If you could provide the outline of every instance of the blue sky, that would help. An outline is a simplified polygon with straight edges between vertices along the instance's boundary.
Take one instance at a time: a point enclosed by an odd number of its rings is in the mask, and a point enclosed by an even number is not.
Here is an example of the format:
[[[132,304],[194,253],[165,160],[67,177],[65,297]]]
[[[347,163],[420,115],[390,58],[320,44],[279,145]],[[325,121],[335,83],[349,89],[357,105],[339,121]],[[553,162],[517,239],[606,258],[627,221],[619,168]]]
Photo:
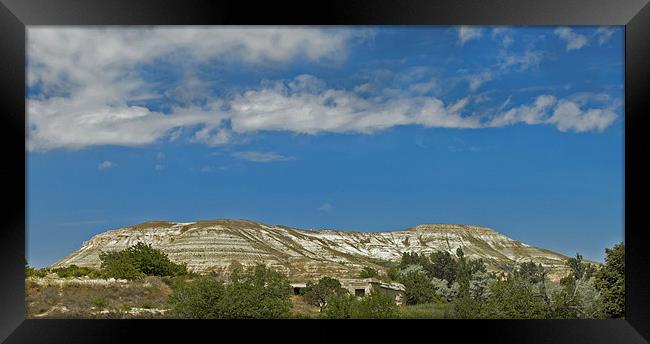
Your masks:
[[[623,31],[621,27],[385,27],[276,28],[272,27],[104,28],[29,27],[28,34],[28,263],[44,267],[63,257],[94,235],[106,230],[150,220],[190,221],[219,218],[241,218],[305,228],[330,228],[369,231],[399,230],[422,223],[458,223],[488,226],[512,238],[569,255],[579,252],[589,259],[602,260],[605,248],[623,240]]]

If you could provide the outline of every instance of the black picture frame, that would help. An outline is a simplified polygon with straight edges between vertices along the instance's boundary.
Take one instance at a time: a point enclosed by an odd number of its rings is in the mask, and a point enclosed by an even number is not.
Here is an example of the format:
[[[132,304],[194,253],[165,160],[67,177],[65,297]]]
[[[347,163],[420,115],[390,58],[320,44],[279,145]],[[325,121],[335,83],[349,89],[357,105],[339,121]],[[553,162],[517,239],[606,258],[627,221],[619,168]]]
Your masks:
[[[180,338],[187,341],[206,335],[210,341],[235,339],[236,334],[247,340],[281,338],[289,340],[309,340],[332,337],[386,338],[391,334],[408,341],[417,334],[419,338],[441,341],[445,333],[455,336],[452,340],[509,343],[643,343],[650,339],[650,283],[647,276],[650,253],[644,239],[645,209],[641,201],[648,188],[648,175],[643,152],[648,143],[646,137],[650,64],[650,7],[647,0],[494,0],[392,1],[378,0],[287,3],[267,2],[258,4],[242,1],[196,1],[0,0],[0,104],[3,132],[0,136],[3,154],[2,174],[5,205],[1,208],[4,225],[0,232],[0,340],[9,343],[36,342],[109,342],[130,341],[139,336],[150,342]],[[319,321],[302,321],[297,324],[280,321],[259,322],[154,320],[26,320],[24,286],[26,204],[25,185],[26,168],[25,129],[25,34],[27,25],[155,25],[207,24],[374,25],[379,24],[402,25],[625,25],[625,189],[626,299],[626,318],[616,320],[440,320],[431,322],[395,323],[339,321],[333,324]],[[298,331],[306,334],[292,337]]]

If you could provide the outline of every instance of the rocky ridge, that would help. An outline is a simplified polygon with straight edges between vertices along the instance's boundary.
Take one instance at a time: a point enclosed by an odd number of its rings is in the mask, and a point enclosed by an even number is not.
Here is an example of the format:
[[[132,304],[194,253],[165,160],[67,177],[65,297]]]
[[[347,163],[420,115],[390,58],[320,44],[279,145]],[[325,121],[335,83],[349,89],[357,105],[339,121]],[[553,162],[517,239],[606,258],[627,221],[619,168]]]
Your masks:
[[[530,261],[543,264],[556,279],[568,272],[565,263],[567,257],[548,250],[534,247],[509,238],[489,228],[477,226],[449,224],[425,224],[399,231],[373,232],[362,232],[331,230],[306,230],[245,220],[213,220],[192,222],[148,222],[101,233],[84,242],[81,248],[51,266],[58,267],[74,264],[81,266],[100,267],[99,252],[124,249],[139,242],[144,242],[167,253],[172,261],[187,263],[189,269],[203,273],[207,272],[226,273],[234,262],[246,266],[263,263],[288,274],[293,281],[302,281],[317,278],[324,275],[336,277],[352,277],[366,265],[382,270],[386,261],[398,261],[404,252],[430,253],[436,251],[446,251],[453,254],[459,246],[469,258],[484,258],[490,270],[499,271],[523,262]]]

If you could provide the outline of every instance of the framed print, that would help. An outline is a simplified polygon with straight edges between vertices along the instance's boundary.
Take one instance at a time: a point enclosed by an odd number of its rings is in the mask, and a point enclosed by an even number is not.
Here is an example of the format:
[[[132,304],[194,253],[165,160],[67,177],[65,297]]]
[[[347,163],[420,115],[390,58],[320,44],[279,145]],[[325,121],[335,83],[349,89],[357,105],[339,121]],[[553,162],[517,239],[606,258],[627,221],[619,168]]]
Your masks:
[[[178,2],[164,5],[152,2],[2,1],[0,30],[7,202],[0,261],[3,274],[1,338],[7,342],[72,342],[171,339],[172,335],[183,340],[216,328],[221,335],[308,335],[342,327],[364,337],[404,336],[407,328],[424,333],[452,332],[460,339],[505,342],[645,343],[650,336],[642,198],[646,186],[643,148],[648,73],[650,8],[645,1],[549,1],[336,2],[311,5]]]

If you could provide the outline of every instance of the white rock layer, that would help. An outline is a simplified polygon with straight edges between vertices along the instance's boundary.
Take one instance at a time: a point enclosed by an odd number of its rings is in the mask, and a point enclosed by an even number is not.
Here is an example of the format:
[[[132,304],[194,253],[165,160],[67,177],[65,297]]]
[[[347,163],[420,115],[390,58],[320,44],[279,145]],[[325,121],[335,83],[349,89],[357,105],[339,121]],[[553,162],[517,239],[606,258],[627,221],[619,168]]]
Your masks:
[[[139,242],[144,242],[167,253],[172,261],[187,263],[189,269],[199,272],[226,272],[231,264],[235,261],[245,266],[264,263],[288,274],[294,280],[306,280],[325,275],[340,277],[347,277],[358,272],[364,265],[381,269],[377,261],[398,261],[404,252],[430,253],[437,251],[446,251],[454,254],[459,246],[469,258],[483,258],[491,270],[499,270],[505,265],[531,261],[542,264],[558,276],[566,272],[565,256],[551,251],[530,246],[511,239],[489,228],[474,226],[446,224],[426,224],[400,231],[384,232],[362,232],[327,230],[303,230],[282,226],[272,226],[251,221],[237,220],[217,220],[185,223],[167,222],[150,222],[100,233],[84,243],[81,248],[53,265],[57,267],[71,265],[100,267],[99,252],[122,250]]]

